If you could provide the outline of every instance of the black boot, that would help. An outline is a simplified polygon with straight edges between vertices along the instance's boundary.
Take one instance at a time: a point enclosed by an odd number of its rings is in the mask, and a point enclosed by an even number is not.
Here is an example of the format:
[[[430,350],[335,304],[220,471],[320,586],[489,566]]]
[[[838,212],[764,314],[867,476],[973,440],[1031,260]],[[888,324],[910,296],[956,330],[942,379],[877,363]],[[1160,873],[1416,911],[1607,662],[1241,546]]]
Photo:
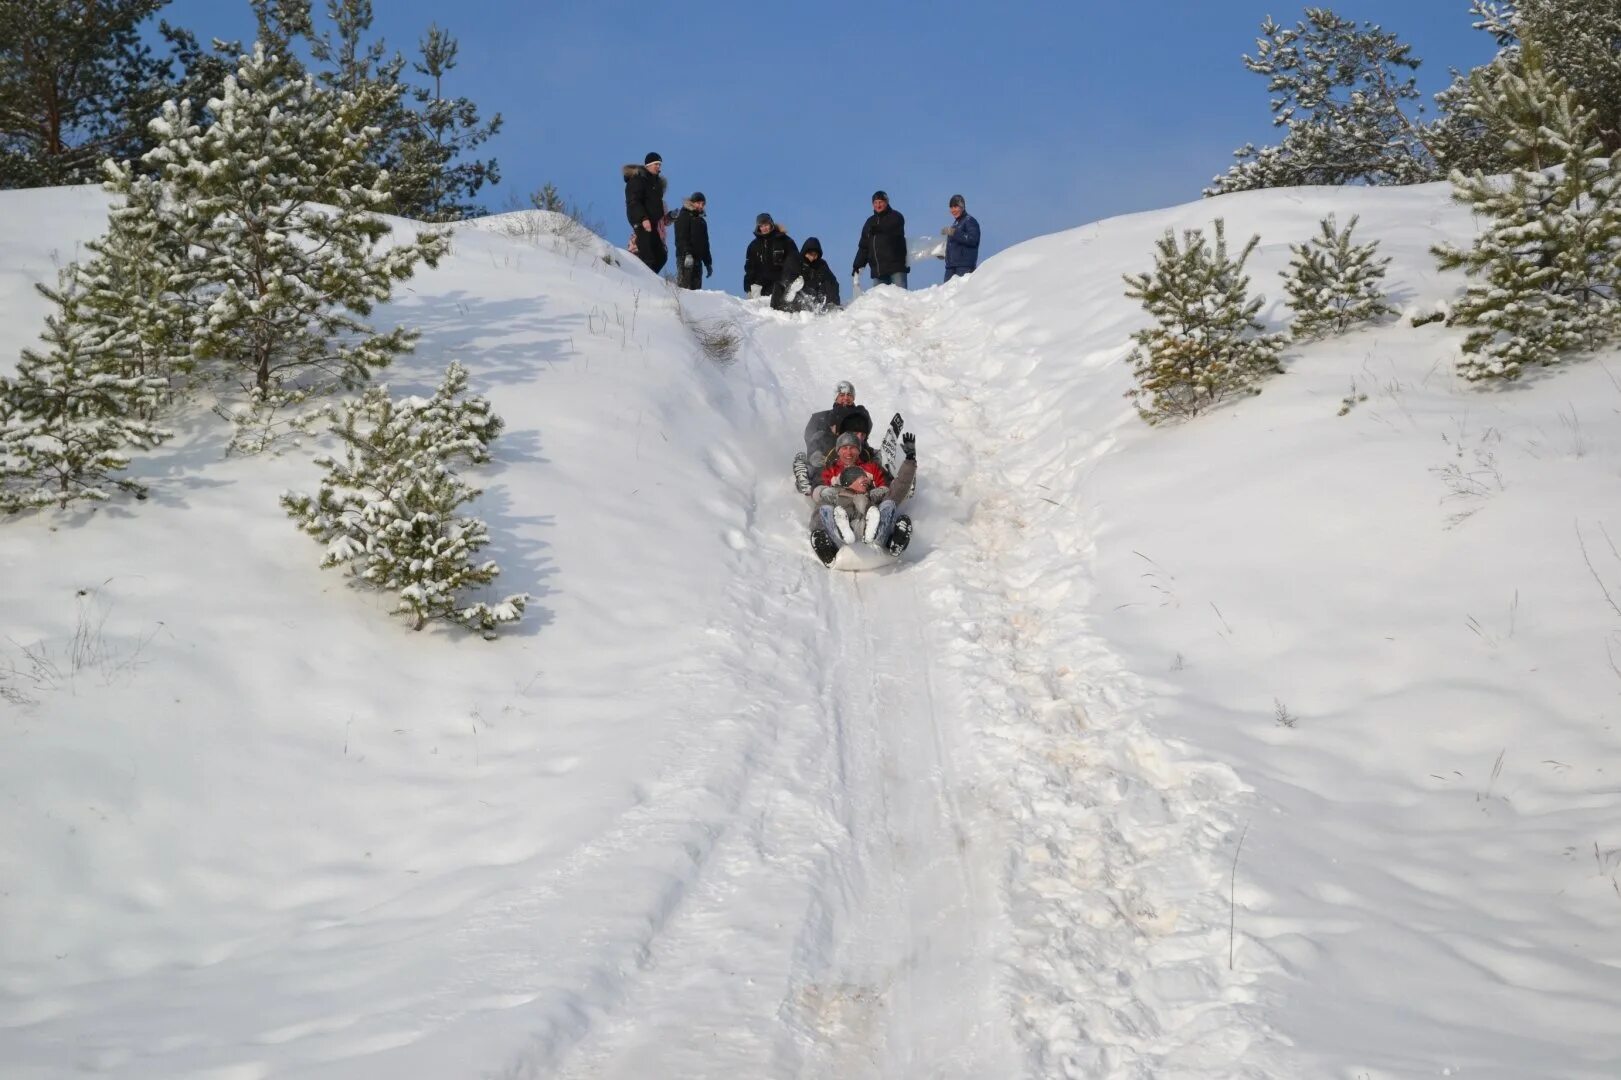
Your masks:
[[[896,520],[887,545],[887,550],[890,555],[897,557],[903,553],[909,544],[912,530],[912,523],[908,516],[902,515]]]
[[[839,552],[839,544],[823,529],[819,527],[811,531],[811,540],[814,549],[819,558],[825,566],[830,566]]]

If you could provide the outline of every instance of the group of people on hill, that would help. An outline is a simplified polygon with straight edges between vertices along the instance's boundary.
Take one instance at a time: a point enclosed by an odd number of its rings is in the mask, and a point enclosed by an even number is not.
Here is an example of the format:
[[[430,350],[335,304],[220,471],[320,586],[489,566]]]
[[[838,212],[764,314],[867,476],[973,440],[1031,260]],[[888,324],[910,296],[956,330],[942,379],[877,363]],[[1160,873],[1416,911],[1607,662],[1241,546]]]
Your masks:
[[[812,510],[809,523],[811,545],[823,563],[830,566],[842,547],[864,543],[898,558],[911,540],[912,522],[898,509],[913,489],[917,466],[915,435],[900,435],[904,420],[898,413],[890,423],[891,437],[898,436],[904,459],[891,476],[868,442],[874,424],[865,406],[856,405],[854,384],[843,380],[837,384],[832,408],[814,413],[805,428],[806,451],[795,456],[794,471],[797,489],[811,500]]]
[[[674,227],[677,284],[686,289],[698,289],[714,271],[703,192],[693,192],[676,212],[666,209],[667,183],[660,154],[648,152],[642,165],[624,165],[626,214],[633,232],[627,248],[655,273],[662,272],[669,259],[668,231]],[[797,246],[784,227],[764,211],[756,216],[755,230],[745,254],[744,293],[751,297],[769,296],[773,309],[789,311],[819,311],[841,306],[839,281],[827,263],[820,240],[812,236]],[[873,283],[907,288],[910,266],[904,216],[890,205],[887,193],[879,189],[872,196],[872,214],[863,224],[852,269],[852,287],[859,288],[861,270],[868,269]],[[948,209],[954,221],[940,231],[945,237],[946,280],[972,273],[977,266],[980,238],[979,222],[968,213],[963,195],[952,195]]]

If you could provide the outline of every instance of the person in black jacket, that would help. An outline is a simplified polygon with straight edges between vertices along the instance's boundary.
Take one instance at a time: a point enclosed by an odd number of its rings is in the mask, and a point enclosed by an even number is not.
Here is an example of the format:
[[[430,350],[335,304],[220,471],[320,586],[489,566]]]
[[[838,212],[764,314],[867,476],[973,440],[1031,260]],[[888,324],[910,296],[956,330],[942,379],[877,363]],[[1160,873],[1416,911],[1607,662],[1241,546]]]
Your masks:
[[[859,285],[859,275],[864,266],[869,267],[873,284],[888,284],[906,288],[909,269],[904,216],[889,205],[887,194],[879,189],[872,196],[873,213],[863,226],[852,271],[855,283]]]
[[[683,204],[682,209],[675,214],[674,234],[677,263],[677,282],[680,287],[692,290],[700,289],[703,277],[712,275],[712,261],[706,215],[706,200],[703,192],[694,192]]]
[[[744,293],[752,298],[770,293],[781,280],[783,268],[790,254],[796,252],[797,248],[782,226],[775,223],[769,213],[757,214],[755,236],[747,249],[745,259]]]
[[[646,155],[643,166],[627,165],[623,167],[627,218],[633,229],[634,253],[657,275],[668,260],[668,251],[664,238],[666,219],[664,196],[668,181],[662,175],[662,157],[651,151]]]
[[[817,312],[840,306],[840,295],[836,276],[826,264],[820,242],[816,237],[809,237],[798,252],[791,254],[785,262],[780,281],[773,293],[772,306],[775,310]]]

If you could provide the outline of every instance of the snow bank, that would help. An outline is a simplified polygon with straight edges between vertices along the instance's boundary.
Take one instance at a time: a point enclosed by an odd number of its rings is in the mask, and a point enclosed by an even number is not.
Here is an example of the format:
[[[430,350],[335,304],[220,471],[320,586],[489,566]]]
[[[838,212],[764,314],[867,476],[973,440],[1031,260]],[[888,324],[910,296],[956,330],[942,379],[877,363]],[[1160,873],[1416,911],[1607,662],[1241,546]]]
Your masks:
[[[499,641],[401,627],[379,597],[349,589],[275,506],[278,492],[315,483],[310,446],[259,461],[222,460],[225,432],[207,415],[135,467],[152,500],[0,523],[0,785],[10,805],[0,830],[0,1055],[9,1076],[595,1077],[704,1076],[1599,1078],[1621,1069],[1621,852],[1617,744],[1621,603],[1621,358],[1606,356],[1493,391],[1456,380],[1457,331],[1392,323],[1295,350],[1262,394],[1183,426],[1149,430],[1126,402],[1128,334],[1144,320],[1119,277],[1148,268],[1157,236],[1224,216],[1234,241],[1262,233],[1251,273],[1274,300],[1289,250],[1331,210],[1383,244],[1398,304],[1425,310],[1457,293],[1426,252],[1474,227],[1440,188],[1249,193],[1091,225],[1003,251],[969,278],[913,294],[879,287],[831,318],[787,316],[713,292],[678,297],[636,264],[548,216],[501,217],[458,229],[451,258],[410,282],[385,315],[425,329],[419,352],[389,373],[396,390],[428,392],[454,356],[509,423],[480,482],[504,591],[535,594],[526,622]],[[915,542],[898,570],[828,575],[810,554],[787,466],[805,417],[846,377],[880,418],[899,408],[920,440]],[[85,189],[0,193],[0,365],[33,339],[46,308],[30,287],[100,227],[101,195]],[[736,337],[720,360],[702,351],[694,326]]]

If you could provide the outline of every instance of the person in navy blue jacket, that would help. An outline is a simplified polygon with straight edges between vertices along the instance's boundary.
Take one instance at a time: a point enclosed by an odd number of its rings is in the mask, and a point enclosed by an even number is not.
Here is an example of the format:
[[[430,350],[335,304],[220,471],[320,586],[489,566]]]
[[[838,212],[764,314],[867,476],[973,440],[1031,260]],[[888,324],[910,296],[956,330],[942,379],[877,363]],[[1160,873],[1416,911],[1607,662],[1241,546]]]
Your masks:
[[[945,260],[945,280],[972,273],[977,267],[981,234],[979,222],[966,211],[965,198],[959,194],[950,196],[949,211],[955,223],[944,228],[941,233],[947,237]]]

